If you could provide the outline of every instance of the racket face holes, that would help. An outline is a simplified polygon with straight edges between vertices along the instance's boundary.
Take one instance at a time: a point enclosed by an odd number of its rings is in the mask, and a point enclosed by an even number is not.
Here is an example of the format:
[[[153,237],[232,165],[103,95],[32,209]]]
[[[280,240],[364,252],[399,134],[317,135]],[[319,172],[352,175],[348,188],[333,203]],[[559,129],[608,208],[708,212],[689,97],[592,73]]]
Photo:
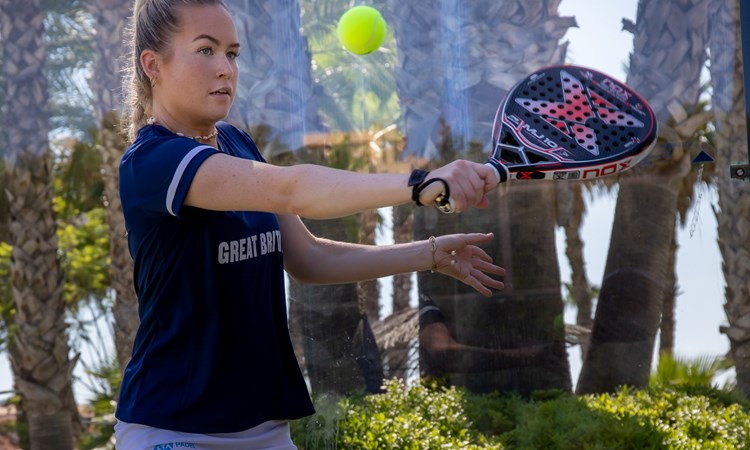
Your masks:
[[[538,138],[542,134],[556,143],[563,152],[573,153],[572,159],[594,161],[606,154],[608,159],[630,148],[633,141],[641,137],[640,116],[633,112],[633,105],[621,100],[616,93],[599,84],[603,80],[596,75],[590,79],[583,76],[584,72],[567,72],[563,70],[549,70],[527,79],[514,94],[516,101],[514,105],[516,116],[531,126],[530,131],[524,131],[516,137],[513,131],[507,131],[514,139],[508,139],[507,146],[522,146],[515,141],[530,133],[529,139]],[[502,159],[512,164],[528,164],[538,159],[549,162],[550,158],[543,147],[528,148],[497,150],[502,152]]]

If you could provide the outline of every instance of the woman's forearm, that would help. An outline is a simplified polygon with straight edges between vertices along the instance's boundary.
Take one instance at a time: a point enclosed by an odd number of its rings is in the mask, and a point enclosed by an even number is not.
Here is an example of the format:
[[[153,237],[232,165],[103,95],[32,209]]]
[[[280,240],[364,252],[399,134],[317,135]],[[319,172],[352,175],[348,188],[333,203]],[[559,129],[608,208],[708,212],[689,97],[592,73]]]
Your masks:
[[[263,211],[281,214],[292,214],[311,219],[326,219],[347,216],[364,210],[402,204],[411,200],[412,189],[408,185],[408,174],[366,174],[308,164],[282,167],[217,154],[204,161],[193,179],[186,201],[188,205],[214,210],[240,210]],[[442,192],[442,184],[436,183],[428,187],[420,198],[430,202]]]
[[[491,257],[478,246],[492,241],[493,234],[474,233],[446,235],[424,241],[389,245],[366,245],[337,242],[313,236],[296,215],[279,215],[278,219],[281,229],[285,268],[289,275],[299,282],[317,284],[335,284],[355,282],[398,274],[431,269],[459,280],[486,296],[492,296],[492,289],[501,289],[505,286],[497,277],[505,275],[504,269],[494,264]]]
[[[185,203],[202,209],[232,211],[239,210],[272,212],[278,214],[291,214],[313,219],[326,219],[346,216],[368,209],[399,205],[412,200],[413,189],[408,184],[409,175],[403,174],[366,174],[308,164],[283,167],[237,158],[222,154],[215,154],[204,161],[193,178]],[[496,179],[491,169],[484,165],[458,160],[430,172],[426,179],[441,178],[450,189],[450,197],[457,213],[471,206],[485,207],[489,204],[485,194],[496,187]],[[444,191],[444,183],[436,182],[427,185],[420,193],[419,199],[422,204],[429,204]]]
[[[313,250],[304,257],[311,262],[307,264],[300,264],[300,269],[291,275],[300,282],[315,284],[338,284],[355,282],[379,278],[404,273],[426,270],[432,268],[432,253],[430,244],[426,241],[389,245],[363,245],[337,242],[318,238]]]

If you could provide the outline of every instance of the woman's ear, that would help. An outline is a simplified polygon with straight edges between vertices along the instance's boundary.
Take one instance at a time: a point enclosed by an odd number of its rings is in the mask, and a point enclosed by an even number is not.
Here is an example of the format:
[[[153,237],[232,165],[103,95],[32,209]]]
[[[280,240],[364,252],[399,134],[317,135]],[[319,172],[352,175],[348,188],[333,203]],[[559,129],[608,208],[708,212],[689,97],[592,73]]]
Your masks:
[[[140,56],[140,62],[145,74],[149,79],[151,81],[151,85],[154,86],[158,78],[159,72],[159,59],[157,54],[152,50],[144,50]]]

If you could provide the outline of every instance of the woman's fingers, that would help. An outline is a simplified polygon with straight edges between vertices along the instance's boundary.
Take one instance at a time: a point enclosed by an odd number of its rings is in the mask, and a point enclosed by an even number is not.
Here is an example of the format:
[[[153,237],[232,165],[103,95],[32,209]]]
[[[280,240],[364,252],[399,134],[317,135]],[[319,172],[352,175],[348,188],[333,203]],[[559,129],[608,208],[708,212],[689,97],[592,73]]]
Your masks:
[[[462,212],[471,206],[485,208],[489,205],[486,194],[496,187],[496,177],[492,169],[486,165],[463,160],[456,160],[440,168],[434,170],[429,178],[436,177],[444,179],[450,188],[450,197],[455,208],[454,212]],[[437,196],[438,192],[431,195]]]

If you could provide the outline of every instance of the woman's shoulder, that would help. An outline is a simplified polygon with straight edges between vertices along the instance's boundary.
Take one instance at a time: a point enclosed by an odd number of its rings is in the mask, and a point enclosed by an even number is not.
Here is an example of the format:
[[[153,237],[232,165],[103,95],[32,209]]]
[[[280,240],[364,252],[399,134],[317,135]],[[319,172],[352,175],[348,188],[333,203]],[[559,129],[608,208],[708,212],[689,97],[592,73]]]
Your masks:
[[[217,123],[217,128],[221,135],[223,144],[228,145],[222,148],[228,153],[238,156],[248,157],[248,152],[251,159],[263,160],[259,150],[255,142],[248,132],[228,122],[221,121]]]
[[[233,124],[229,122],[223,121],[218,121],[216,127],[219,131],[225,135],[236,139],[247,140],[253,141],[248,132]]]

